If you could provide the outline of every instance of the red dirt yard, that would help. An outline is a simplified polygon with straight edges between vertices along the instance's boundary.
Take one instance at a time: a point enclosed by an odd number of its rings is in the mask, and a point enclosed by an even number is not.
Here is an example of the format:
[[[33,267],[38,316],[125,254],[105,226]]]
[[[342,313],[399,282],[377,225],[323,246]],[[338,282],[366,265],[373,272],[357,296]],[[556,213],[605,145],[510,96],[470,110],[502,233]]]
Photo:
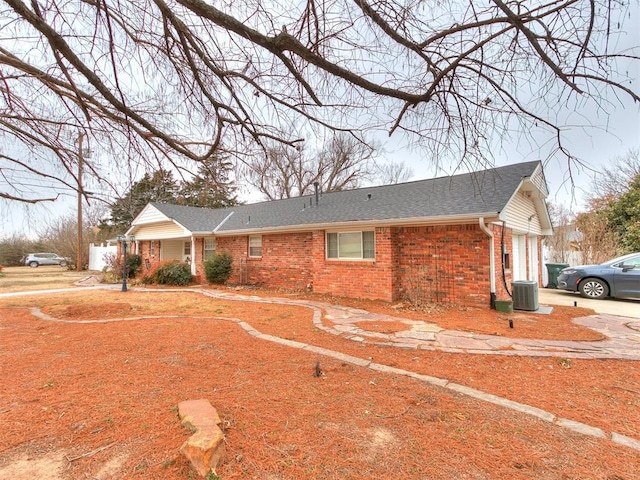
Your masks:
[[[218,409],[226,439],[226,455],[216,474],[220,479],[348,479],[377,478],[428,479],[640,479],[640,452],[601,438],[582,435],[526,415],[400,376],[376,371],[252,337],[231,319],[240,319],[262,333],[330,349],[391,366],[443,378],[631,438],[640,439],[640,373],[635,362],[625,361],[459,354],[391,348],[362,344],[326,333],[313,326],[311,310],[297,306],[221,300],[187,292],[131,291],[126,293],[100,290],[0,299],[0,479],[193,479],[198,477],[178,450],[191,433],[181,426],[176,407],[181,400],[206,398]],[[587,310],[556,307],[554,314],[516,317],[516,329],[509,329],[504,316],[485,309],[435,308],[431,313],[377,302],[352,301],[297,295],[301,298],[343,303],[375,312],[438,323],[441,327],[486,333],[548,339],[599,340],[601,335],[571,323],[570,317],[593,313]],[[70,323],[47,321],[34,316],[28,307],[38,307],[47,314],[64,321],[101,320],[105,323]],[[358,326],[373,331],[395,331],[401,325],[364,322]],[[319,379],[312,375],[318,360],[324,373]],[[250,291],[265,297],[274,293]]]

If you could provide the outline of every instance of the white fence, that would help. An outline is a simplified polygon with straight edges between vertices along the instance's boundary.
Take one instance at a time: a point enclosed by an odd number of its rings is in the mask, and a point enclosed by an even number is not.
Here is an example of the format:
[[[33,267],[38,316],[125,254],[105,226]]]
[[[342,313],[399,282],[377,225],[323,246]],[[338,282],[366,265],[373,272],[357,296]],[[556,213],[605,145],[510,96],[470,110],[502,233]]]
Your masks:
[[[113,244],[110,242],[105,243],[96,245],[90,242],[89,249],[89,270],[101,271],[106,265],[105,259],[105,255],[110,254],[117,255],[117,244]]]

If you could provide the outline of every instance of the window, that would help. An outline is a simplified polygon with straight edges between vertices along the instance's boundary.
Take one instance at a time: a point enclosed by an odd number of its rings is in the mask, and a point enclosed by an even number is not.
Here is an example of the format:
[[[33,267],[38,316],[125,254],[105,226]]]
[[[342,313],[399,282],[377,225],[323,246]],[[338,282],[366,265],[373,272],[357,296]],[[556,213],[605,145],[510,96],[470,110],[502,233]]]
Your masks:
[[[361,232],[328,233],[326,237],[327,241],[326,252],[327,250],[327,258],[346,259],[375,259],[375,236],[373,231],[363,231]]]
[[[249,257],[262,257],[262,236],[249,236]]]
[[[613,267],[622,268],[633,266],[636,268],[640,267],[640,256],[636,257],[628,258],[622,262],[616,263],[618,264],[613,265]]]
[[[191,243],[190,241],[186,241],[185,243],[184,241],[184,255],[186,256],[190,256],[191,254]]]
[[[150,243],[150,254],[151,256],[155,256],[155,241],[151,240]]]
[[[209,260],[213,258],[215,254],[215,243],[214,239],[205,239],[204,242],[204,260]]]

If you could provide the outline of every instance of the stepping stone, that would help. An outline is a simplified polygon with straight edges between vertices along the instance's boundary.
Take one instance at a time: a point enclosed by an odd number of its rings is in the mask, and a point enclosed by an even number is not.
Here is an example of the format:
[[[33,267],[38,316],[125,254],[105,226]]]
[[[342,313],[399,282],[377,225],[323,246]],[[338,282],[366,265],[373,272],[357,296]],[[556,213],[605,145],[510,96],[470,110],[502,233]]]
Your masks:
[[[196,471],[203,477],[215,471],[224,453],[224,434],[219,427],[221,421],[215,408],[206,399],[181,401],[178,406],[178,412],[184,426],[185,426],[195,433],[185,441],[180,450],[189,460]]]

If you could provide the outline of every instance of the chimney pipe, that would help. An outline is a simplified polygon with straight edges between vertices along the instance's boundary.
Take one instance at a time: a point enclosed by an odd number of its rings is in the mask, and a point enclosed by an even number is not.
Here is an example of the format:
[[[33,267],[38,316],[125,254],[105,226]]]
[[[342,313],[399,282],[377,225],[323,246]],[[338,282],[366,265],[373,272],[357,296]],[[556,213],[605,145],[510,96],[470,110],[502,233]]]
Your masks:
[[[315,192],[315,196],[316,206],[318,206],[319,198],[319,182],[315,181],[317,182],[314,182]]]

